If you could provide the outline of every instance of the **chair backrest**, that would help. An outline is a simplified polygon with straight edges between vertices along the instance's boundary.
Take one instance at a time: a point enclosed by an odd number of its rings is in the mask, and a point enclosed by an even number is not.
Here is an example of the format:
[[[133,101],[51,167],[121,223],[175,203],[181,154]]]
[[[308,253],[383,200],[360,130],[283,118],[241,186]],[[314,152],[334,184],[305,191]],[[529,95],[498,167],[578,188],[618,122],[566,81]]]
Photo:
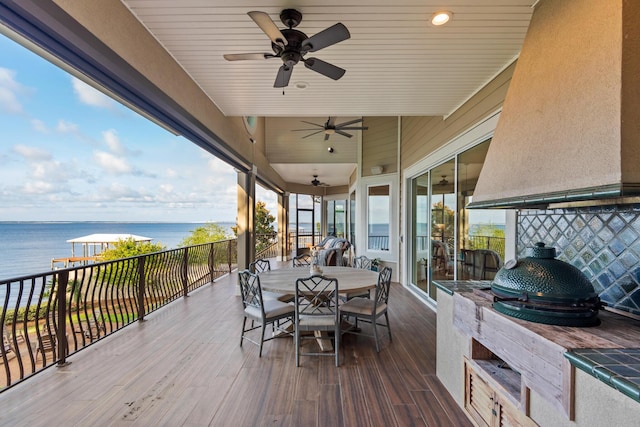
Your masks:
[[[320,242],[316,245],[314,246],[319,247],[328,248],[331,244],[336,238],[335,236],[329,236],[331,235],[327,236]]]
[[[374,302],[374,307],[380,306],[380,305],[389,303],[388,302],[392,272],[392,270],[390,267],[384,267],[379,273],[378,277],[378,281],[375,289]]]
[[[461,249],[461,253],[464,266],[473,266],[474,264],[474,251],[470,249]]]
[[[249,266],[249,270],[253,273],[261,273],[265,271],[270,271],[271,269],[270,265],[270,261],[266,259],[256,259],[256,260],[250,263]]]
[[[300,278],[296,280],[295,298],[296,314],[296,321],[301,316],[335,316],[335,321],[338,321],[339,312],[338,301],[338,279],[319,275],[315,275],[307,278]]]
[[[238,274],[241,291],[242,302],[245,308],[249,307],[253,307],[264,313],[262,291],[259,276],[255,273],[253,273],[247,269],[240,272]]]
[[[372,264],[371,259],[365,256],[358,256],[353,259],[353,268],[364,269],[371,270]]]
[[[338,249],[342,249],[343,251],[349,248],[350,244],[348,240],[341,238],[336,238],[331,244],[330,248],[333,249],[333,248]]]
[[[310,266],[311,264],[312,258],[310,254],[309,253],[306,253],[302,254],[292,258],[294,268],[295,267]]]

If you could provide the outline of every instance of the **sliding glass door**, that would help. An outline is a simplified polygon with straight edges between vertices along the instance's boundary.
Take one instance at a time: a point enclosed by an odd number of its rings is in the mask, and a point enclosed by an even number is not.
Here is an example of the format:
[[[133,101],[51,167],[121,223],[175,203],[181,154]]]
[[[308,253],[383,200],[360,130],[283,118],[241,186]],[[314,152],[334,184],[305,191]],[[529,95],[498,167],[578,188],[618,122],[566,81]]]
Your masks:
[[[411,217],[409,221],[410,239],[410,258],[411,282],[430,299],[436,301],[436,289],[433,281],[442,280],[479,279],[490,280],[504,259],[505,241],[505,210],[470,210],[465,208],[472,200],[474,191],[490,142],[488,140],[454,156],[450,159],[430,168],[411,180]]]

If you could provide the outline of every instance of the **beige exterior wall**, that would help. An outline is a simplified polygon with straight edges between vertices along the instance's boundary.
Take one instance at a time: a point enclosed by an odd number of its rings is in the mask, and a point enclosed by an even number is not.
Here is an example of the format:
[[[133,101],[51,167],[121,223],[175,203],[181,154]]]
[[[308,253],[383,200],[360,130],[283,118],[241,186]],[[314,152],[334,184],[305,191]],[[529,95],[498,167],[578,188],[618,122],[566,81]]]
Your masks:
[[[452,114],[446,118],[438,117],[402,117],[401,170],[411,166],[485,118],[502,107],[515,66],[515,62],[496,77]]]
[[[365,117],[363,121],[363,126],[368,127],[368,130],[363,130],[362,141],[362,171],[361,176],[372,176],[371,168],[375,166],[383,166],[383,174],[393,173],[397,172],[398,123],[397,117]]]

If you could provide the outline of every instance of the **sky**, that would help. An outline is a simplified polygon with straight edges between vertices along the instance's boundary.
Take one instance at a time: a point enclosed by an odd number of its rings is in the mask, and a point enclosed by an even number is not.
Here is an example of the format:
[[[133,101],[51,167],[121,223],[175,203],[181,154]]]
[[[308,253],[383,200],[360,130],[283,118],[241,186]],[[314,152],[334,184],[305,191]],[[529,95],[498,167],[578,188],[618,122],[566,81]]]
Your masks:
[[[236,222],[237,176],[233,168],[182,137],[176,136],[124,106],[4,36],[0,34],[0,221],[152,221],[175,222]],[[265,201],[272,213],[276,212],[275,194],[259,188],[256,199]]]

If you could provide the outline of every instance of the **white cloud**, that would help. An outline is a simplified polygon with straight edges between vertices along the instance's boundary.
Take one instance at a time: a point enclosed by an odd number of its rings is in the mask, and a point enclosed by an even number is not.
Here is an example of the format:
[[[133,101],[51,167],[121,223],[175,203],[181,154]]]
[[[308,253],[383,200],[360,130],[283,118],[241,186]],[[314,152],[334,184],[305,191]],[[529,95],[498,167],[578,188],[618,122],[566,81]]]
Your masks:
[[[49,132],[49,130],[43,121],[42,121],[38,119],[31,119],[31,124],[34,130],[41,133],[45,133],[45,134]]]
[[[113,174],[127,174],[131,173],[133,169],[126,159],[113,155],[113,154],[101,151],[95,151],[93,157],[97,164],[101,167],[107,172]]]
[[[119,139],[116,131],[112,129],[102,132],[103,138],[105,142],[109,148],[111,152],[121,155],[125,153],[126,149],[122,145]]]
[[[172,193],[174,189],[173,185],[169,184],[164,184],[160,185],[160,190],[165,193]]]
[[[12,114],[19,114],[23,112],[23,108],[18,98],[18,93],[22,91],[23,87],[15,80],[15,72],[6,68],[0,67],[0,110]]]
[[[178,172],[175,169],[169,168],[166,171],[166,177],[171,178],[175,178],[178,176]]]
[[[78,125],[74,123],[65,121],[63,120],[59,120],[56,130],[62,133],[78,133]]]
[[[52,157],[50,153],[45,150],[39,148],[26,146],[27,145],[18,144],[13,147],[13,151],[26,159],[31,162],[38,161],[50,160]]]
[[[51,192],[54,188],[52,183],[43,181],[37,181],[33,182],[26,182],[23,188],[23,191],[28,194],[46,194]]]
[[[37,179],[49,182],[54,182],[58,183],[67,181],[70,179],[69,172],[69,168],[60,162],[53,160],[55,161],[41,162],[33,164],[32,176]]]
[[[82,103],[91,106],[110,109],[114,109],[117,105],[114,100],[113,100],[101,92],[88,85],[82,81],[72,76],[71,79],[74,93]]]

